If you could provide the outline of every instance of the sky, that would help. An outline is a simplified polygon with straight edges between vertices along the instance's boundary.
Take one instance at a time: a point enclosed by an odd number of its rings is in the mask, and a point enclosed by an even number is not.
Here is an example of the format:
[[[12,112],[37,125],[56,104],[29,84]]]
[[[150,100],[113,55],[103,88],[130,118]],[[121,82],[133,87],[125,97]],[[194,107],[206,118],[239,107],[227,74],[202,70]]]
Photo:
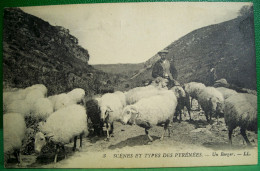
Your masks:
[[[41,18],[46,21],[55,26],[62,26],[70,30],[70,34],[78,38],[80,46],[88,50],[90,57],[89,64],[105,64],[128,63],[139,63],[144,62],[176,40],[196,29],[236,18],[241,7],[245,5],[251,5],[250,3],[220,2],[154,2],[152,3],[113,3],[66,5],[45,6],[33,7],[22,7],[21,9],[25,12]]]

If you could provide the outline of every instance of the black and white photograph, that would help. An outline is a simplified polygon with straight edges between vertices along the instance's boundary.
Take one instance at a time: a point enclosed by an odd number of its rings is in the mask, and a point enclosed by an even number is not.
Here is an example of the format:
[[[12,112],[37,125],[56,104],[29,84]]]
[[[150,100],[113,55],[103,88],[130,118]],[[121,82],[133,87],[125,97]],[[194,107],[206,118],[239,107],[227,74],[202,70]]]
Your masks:
[[[8,7],[4,9],[3,28],[3,118],[4,168],[139,168],[254,165],[258,163],[257,105],[256,62],[254,19],[254,4],[250,2],[140,2],[138,3],[101,3],[18,7]]]

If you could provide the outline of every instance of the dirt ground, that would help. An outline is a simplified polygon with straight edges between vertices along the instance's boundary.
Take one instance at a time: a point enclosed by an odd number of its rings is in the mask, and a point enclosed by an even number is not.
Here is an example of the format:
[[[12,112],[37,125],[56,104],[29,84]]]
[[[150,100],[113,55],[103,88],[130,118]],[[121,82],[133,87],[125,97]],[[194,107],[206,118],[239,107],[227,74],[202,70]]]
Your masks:
[[[175,122],[171,123],[170,132],[170,137],[166,136],[161,142],[160,138],[163,131],[163,127],[155,126],[150,129],[149,133],[153,137],[154,141],[150,143],[148,138],[145,134],[144,128],[142,128],[136,125],[123,125],[118,122],[114,122],[114,130],[113,137],[108,141],[104,141],[104,137],[83,138],[83,147],[75,152],[72,151],[73,143],[67,144],[65,148],[67,154],[66,159],[64,153],[59,154],[57,164],[53,163],[54,153],[43,156],[36,156],[35,154],[29,155],[22,155],[22,164],[19,165],[12,161],[5,166],[7,167],[18,168],[22,167],[35,168],[47,168],[74,167],[73,163],[83,157],[92,153],[104,153],[113,151],[117,152],[129,150],[129,149],[138,151],[144,148],[151,148],[149,149],[171,147],[177,149],[189,148],[218,150],[233,149],[240,149],[247,148],[246,144],[243,140],[243,138],[240,134],[239,128],[234,130],[232,140],[233,144],[231,147],[228,140],[228,132],[223,118],[219,118],[219,124],[217,124],[216,119],[213,118],[213,124],[208,124],[202,111],[195,110],[196,105],[191,113],[192,121],[189,121],[189,115],[183,116],[183,122]],[[257,147],[257,134],[247,131],[248,137],[253,147]]]

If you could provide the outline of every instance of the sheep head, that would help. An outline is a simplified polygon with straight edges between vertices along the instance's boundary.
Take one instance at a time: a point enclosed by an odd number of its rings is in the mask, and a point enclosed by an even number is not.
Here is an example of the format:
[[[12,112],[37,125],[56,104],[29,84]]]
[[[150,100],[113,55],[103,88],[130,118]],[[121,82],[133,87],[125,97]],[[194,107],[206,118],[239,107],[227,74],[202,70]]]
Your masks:
[[[52,135],[46,135],[41,132],[37,132],[39,133],[36,133],[35,138],[34,148],[36,153],[40,153],[42,149],[47,143],[48,142],[52,139],[50,138],[54,136]]]
[[[107,120],[109,116],[110,113],[114,111],[108,106],[104,106],[106,107],[101,107],[101,114],[100,118],[101,116],[101,121],[103,121],[103,122]]]
[[[139,113],[135,107],[131,105],[130,106],[126,106],[123,111],[122,116],[122,122],[125,124],[129,123],[131,124],[135,124],[135,119],[138,117]]]

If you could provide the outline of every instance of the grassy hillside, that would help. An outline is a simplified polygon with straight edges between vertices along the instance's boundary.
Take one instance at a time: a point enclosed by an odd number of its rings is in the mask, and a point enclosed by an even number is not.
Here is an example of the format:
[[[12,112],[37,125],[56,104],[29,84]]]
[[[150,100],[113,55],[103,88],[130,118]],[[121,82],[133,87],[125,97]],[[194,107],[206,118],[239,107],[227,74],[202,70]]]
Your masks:
[[[107,73],[114,74],[119,74],[127,76],[131,76],[135,74],[141,69],[144,67],[144,64],[142,63],[138,64],[102,64],[92,65],[94,68],[102,71]]]

